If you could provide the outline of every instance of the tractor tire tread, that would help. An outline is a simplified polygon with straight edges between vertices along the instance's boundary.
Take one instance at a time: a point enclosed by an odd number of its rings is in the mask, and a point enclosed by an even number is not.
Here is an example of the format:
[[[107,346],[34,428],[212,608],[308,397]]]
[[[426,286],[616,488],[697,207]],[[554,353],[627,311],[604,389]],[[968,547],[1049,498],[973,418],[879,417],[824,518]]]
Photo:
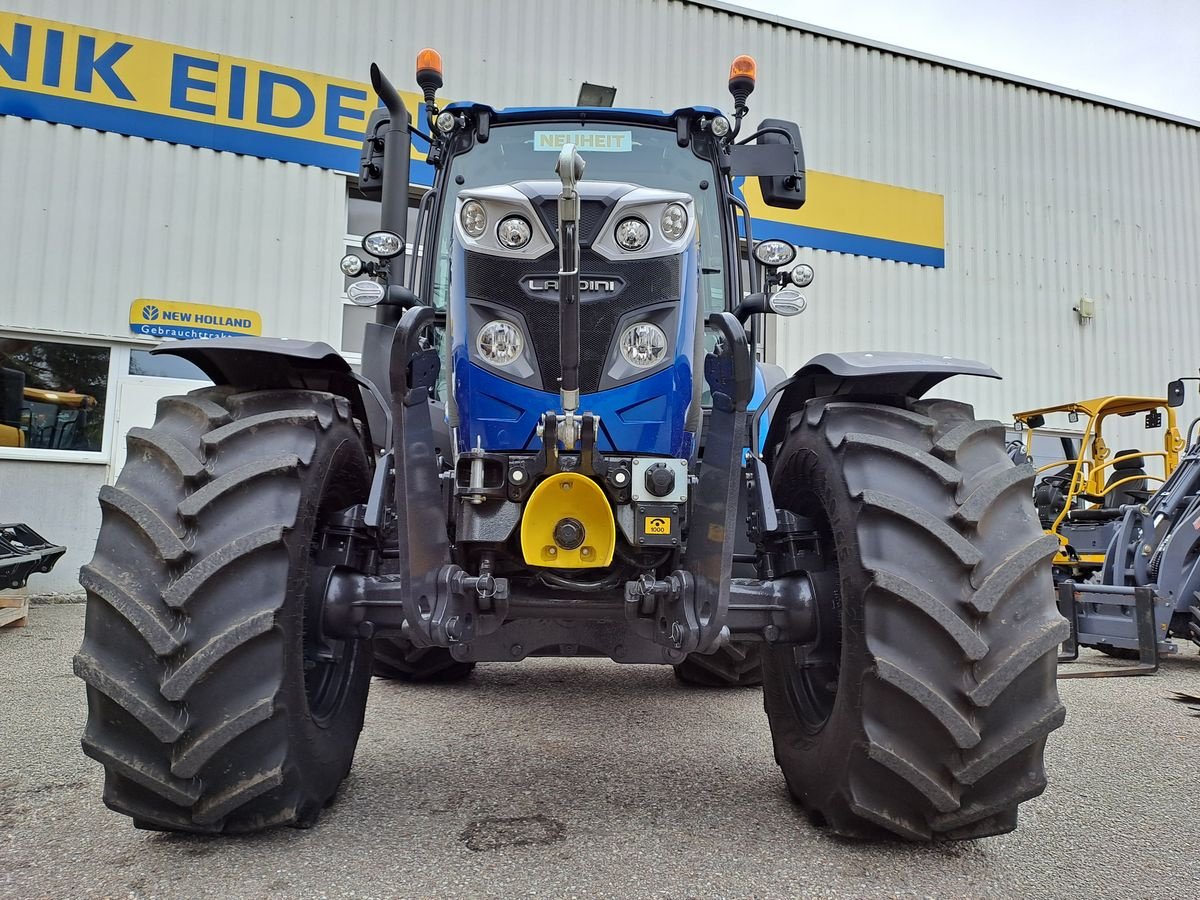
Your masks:
[[[785,507],[790,490],[827,504],[836,492],[849,513],[830,527],[850,532],[837,543],[842,582],[862,585],[861,683],[855,688],[859,709],[838,696],[828,725],[840,735],[806,732],[783,708],[789,704],[781,679],[785,664],[769,653],[765,697],[777,755],[791,791],[811,817],[850,837],[885,831],[913,841],[972,839],[1012,830],[1018,805],[1044,791],[1043,750],[1046,736],[1065,721],[1054,680],[1056,648],[1069,629],[1052,604],[1049,561],[1058,543],[1042,534],[1027,491],[1032,471],[1006,464],[1001,423],[974,420],[970,406],[952,401],[909,401],[906,406],[818,399],[792,417],[790,433],[776,454],[772,478],[778,504]],[[818,484],[812,478],[821,471],[833,473]]]
[[[94,558],[80,573],[89,601],[83,645],[74,660],[74,670],[88,685],[89,717],[82,748],[106,768],[104,803],[144,828],[202,833],[253,831],[274,824],[311,822],[344,777],[361,722],[367,684],[370,660],[362,656],[350,691],[356,699],[338,710],[338,738],[321,736],[321,749],[300,742],[293,723],[297,714],[308,715],[302,688],[287,671],[303,673],[285,642],[292,582],[275,574],[290,572],[292,554],[307,553],[292,536],[303,514],[313,521],[318,468],[306,475],[318,446],[327,446],[325,459],[360,460],[347,445],[361,444],[344,400],[311,391],[237,392],[229,388],[210,388],[160,400],[155,427],[131,434],[129,458],[115,486],[101,491],[103,520]],[[368,463],[364,455],[352,477],[362,479]],[[324,435],[337,422],[345,425],[323,445]],[[255,439],[233,444],[239,436],[252,434]]]

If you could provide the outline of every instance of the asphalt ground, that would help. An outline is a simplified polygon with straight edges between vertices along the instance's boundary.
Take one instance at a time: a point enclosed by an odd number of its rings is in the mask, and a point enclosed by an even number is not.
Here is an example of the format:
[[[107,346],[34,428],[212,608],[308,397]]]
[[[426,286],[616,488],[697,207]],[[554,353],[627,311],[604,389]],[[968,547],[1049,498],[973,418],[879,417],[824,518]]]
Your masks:
[[[1200,693],[1200,656],[1191,644],[1156,677],[1062,681],[1069,719],[1048,746],[1049,790],[1025,806],[1016,832],[967,844],[848,843],[812,827],[791,804],[773,759],[759,690],[706,691],[680,686],[669,669],[579,659],[483,665],[462,685],[414,687],[375,680],[353,772],[317,827],[233,838],[194,837],[139,831],[101,804],[102,770],[78,749],[85,716],[83,684],[71,674],[71,657],[82,635],[83,605],[33,606],[28,628],[0,630],[0,897],[431,897],[1200,897],[1200,720],[1167,697],[1176,690]]]

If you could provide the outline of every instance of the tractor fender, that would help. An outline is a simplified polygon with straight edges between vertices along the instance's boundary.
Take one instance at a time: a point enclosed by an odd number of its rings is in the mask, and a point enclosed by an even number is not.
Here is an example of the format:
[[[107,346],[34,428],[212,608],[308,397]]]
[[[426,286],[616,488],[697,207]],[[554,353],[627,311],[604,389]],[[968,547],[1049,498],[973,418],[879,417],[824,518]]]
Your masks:
[[[348,362],[326,343],[262,337],[228,337],[221,338],[175,341],[159,345],[150,353],[179,356],[197,366],[217,385],[228,385],[244,389],[305,389],[329,392],[347,398],[354,415],[368,430],[368,439],[372,438],[371,421],[382,422],[382,417],[373,408],[380,405],[382,395],[377,396],[371,385],[355,374]],[[374,435],[372,442],[382,447],[384,434]]]
[[[774,406],[763,445],[768,455],[781,442],[790,417],[813,398],[833,395],[865,400],[880,396],[919,398],[942,381],[954,375],[967,375],[999,379],[1000,375],[984,363],[952,357],[893,351],[861,351],[837,353],[824,353],[814,357],[790,378],[776,386],[779,396]],[[768,395],[765,402],[769,405],[776,399]]]

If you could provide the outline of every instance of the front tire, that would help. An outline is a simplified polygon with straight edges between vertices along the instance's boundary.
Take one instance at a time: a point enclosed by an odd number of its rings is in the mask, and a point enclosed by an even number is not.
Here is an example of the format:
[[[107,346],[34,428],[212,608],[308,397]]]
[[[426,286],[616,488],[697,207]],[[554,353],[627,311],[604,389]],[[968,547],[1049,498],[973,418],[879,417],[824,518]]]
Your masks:
[[[160,400],[154,427],[129,431],[127,463],[117,482],[99,493],[103,516],[94,558],[80,572],[88,596],[83,646],[73,661],[76,674],[86,681],[89,715],[81,745],[105,770],[104,802],[146,829],[196,832],[252,831],[279,824],[306,826],[315,820],[349,770],[363,718],[371,668],[369,641],[329,642],[320,635],[319,600],[308,597],[314,534],[323,516],[366,500],[370,481],[369,460],[344,398],[300,390],[239,392],[220,386]]]
[[[1044,791],[1043,749],[1047,734],[1065,721],[1055,682],[1056,650],[1070,629],[1054,608],[1050,564],[1058,542],[1042,533],[1031,499],[1032,469],[1014,467],[1005,452],[1001,424],[975,421],[968,405],[934,400],[892,406],[822,398],[793,416],[771,472],[776,503],[816,522],[829,563],[825,601],[818,608],[819,639],[810,645],[774,645],[764,654],[764,699],[779,763],[791,793],[815,821],[847,836],[870,837],[889,832],[914,841],[978,838],[1014,829],[1018,804]]]

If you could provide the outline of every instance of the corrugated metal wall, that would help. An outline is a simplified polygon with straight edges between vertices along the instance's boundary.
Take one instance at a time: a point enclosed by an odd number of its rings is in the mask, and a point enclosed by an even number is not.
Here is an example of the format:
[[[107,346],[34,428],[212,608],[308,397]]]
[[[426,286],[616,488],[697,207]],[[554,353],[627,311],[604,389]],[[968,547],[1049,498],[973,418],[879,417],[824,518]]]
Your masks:
[[[364,78],[368,61],[379,60],[402,83],[420,46],[439,46],[446,61],[446,96],[475,98],[499,105],[572,103],[582,80],[618,86],[618,104],[668,108],[695,103],[726,104],[726,63],[737,52],[753,52],[761,62],[752,115],[792,116],[802,123],[811,168],[944,194],[947,264],[940,270],[823,252],[807,253],[818,272],[805,316],[778,325],[777,359],[791,366],[822,350],[865,348],[919,350],[982,358],[1008,376],[1003,387],[960,385],[956,390],[991,416],[1077,394],[1158,391],[1166,378],[1200,364],[1193,345],[1200,334],[1200,213],[1200,130],[677,0],[528,1],[519,4],[457,0],[415,4],[281,0],[141,3],[136,0],[8,0],[15,10],[340,76]],[[9,119],[0,123],[0,191],[8,213],[0,225],[0,275],[0,323],[122,334],[127,303],[138,295],[256,306],[270,332],[337,339],[335,256],[343,222],[340,182],[315,170]],[[1084,296],[1097,300],[1096,320],[1081,326],[1071,308]],[[50,258],[67,262],[44,269],[32,264]]]
[[[342,281],[336,267],[339,240],[345,229],[345,181],[321,170],[21,119],[0,118],[0,192],[4,209],[0,225],[0,326],[129,337],[129,303],[140,297],[256,308],[263,316],[265,333],[317,339],[330,336],[341,316],[335,300]]]

